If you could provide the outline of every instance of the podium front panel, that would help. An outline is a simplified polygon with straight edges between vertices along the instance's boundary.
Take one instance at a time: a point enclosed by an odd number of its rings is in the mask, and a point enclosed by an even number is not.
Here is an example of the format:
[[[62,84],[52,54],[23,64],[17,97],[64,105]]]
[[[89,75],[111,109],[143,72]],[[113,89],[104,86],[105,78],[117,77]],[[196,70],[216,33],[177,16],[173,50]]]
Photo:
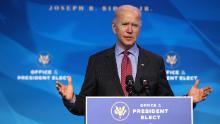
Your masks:
[[[193,123],[192,104],[192,98],[190,97],[87,97],[86,100],[86,124],[191,124]]]

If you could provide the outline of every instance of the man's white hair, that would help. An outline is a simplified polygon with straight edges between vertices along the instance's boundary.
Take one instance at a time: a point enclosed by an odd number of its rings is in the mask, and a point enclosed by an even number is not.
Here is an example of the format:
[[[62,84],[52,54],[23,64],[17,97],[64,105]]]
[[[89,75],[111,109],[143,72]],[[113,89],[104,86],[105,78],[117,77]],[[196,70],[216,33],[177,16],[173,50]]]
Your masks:
[[[120,6],[119,6],[115,12],[113,20],[113,23],[115,23],[117,19],[118,15],[124,11],[129,11],[136,12],[138,16],[140,19],[141,22],[141,12],[137,7],[130,5],[122,5]]]

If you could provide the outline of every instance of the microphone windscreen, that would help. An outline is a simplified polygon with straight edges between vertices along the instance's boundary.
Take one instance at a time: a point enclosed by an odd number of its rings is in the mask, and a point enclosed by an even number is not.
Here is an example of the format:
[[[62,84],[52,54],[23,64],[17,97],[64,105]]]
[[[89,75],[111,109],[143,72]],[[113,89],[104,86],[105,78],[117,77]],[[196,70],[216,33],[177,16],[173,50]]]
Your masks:
[[[127,75],[126,78],[126,84],[130,83],[128,82],[133,83],[134,81],[132,75]]]

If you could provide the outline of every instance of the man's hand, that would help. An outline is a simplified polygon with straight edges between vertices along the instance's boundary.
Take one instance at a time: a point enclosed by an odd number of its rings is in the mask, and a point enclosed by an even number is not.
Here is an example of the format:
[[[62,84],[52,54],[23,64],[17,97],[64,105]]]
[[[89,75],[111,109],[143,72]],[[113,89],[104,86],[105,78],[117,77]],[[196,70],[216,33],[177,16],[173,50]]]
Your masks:
[[[212,92],[212,88],[209,86],[207,86],[203,88],[198,88],[199,82],[199,80],[196,80],[194,85],[192,87],[188,93],[188,96],[192,96],[193,98],[193,103],[197,103],[202,101],[205,100],[208,95]]]
[[[68,85],[67,86],[62,84],[61,82],[57,81],[56,83],[56,87],[59,92],[60,95],[65,99],[69,101],[73,99],[74,94],[73,90],[72,79],[70,75],[67,79],[68,81]]]

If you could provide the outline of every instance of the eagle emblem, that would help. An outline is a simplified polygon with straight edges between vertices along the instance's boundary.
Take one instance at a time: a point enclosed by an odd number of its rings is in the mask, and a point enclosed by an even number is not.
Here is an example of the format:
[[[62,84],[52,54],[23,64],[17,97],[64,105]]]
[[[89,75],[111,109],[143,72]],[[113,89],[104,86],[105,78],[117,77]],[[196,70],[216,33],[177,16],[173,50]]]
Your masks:
[[[166,64],[168,68],[173,68],[171,69],[178,67],[178,66],[180,63],[180,57],[176,52],[172,51],[171,51],[169,52],[168,52],[164,58]]]
[[[171,66],[172,68],[174,64],[175,65],[177,63],[177,59],[176,55],[167,55],[166,60],[166,62],[170,64]]]
[[[129,106],[124,102],[118,102],[114,103],[111,109],[111,114],[114,120],[119,121],[123,121],[127,119],[129,115],[130,111]]]
[[[48,54],[46,55],[44,55],[40,54],[38,59],[39,63],[41,63],[43,65],[47,65],[49,63],[50,59]]]

